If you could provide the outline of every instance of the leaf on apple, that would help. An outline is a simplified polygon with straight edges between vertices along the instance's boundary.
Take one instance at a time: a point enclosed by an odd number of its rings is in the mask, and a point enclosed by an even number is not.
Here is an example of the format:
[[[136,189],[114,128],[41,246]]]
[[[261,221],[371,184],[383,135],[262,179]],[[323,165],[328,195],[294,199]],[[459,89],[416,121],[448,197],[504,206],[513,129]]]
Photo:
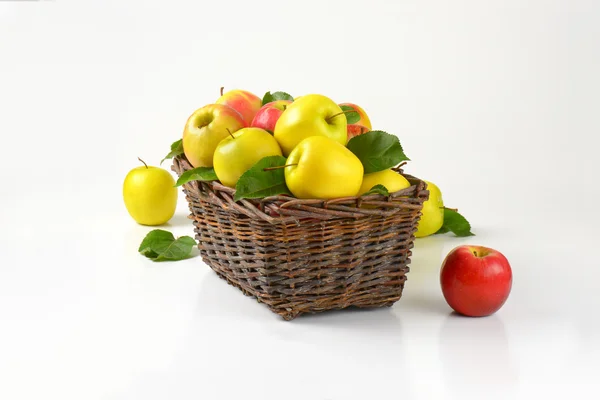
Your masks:
[[[156,229],[149,232],[143,240],[138,250],[141,254],[154,261],[175,261],[184,259],[188,257],[192,249],[198,243],[191,237],[187,236],[183,236],[176,239],[171,232],[159,229]]]
[[[471,226],[467,219],[455,210],[447,208],[444,208],[444,221],[442,227],[435,234],[443,234],[449,232],[453,233],[459,237],[464,237],[475,236],[471,231]]]
[[[390,195],[388,189],[383,185],[379,184],[374,186],[368,191],[360,196],[365,196],[373,194],[379,194],[384,196],[388,196]]]
[[[260,198],[282,194],[291,194],[285,183],[285,179],[284,168],[277,168],[264,171],[265,168],[282,167],[286,164],[286,158],[282,156],[269,156],[260,160],[240,177],[236,185],[236,192],[234,196],[234,202],[246,198]]]
[[[279,91],[272,93],[268,90],[263,97],[262,102],[263,107],[264,105],[274,101],[281,100],[286,100],[293,101],[294,99],[291,95],[285,92]]]
[[[162,166],[162,164],[165,160],[174,158],[175,157],[184,153],[182,141],[182,139],[179,139],[171,144],[171,150],[160,163]]]
[[[175,187],[183,186],[182,185],[191,181],[210,181],[219,180],[213,168],[203,167],[199,167],[187,171],[182,174],[177,181]]]
[[[404,153],[403,149],[397,137],[382,131],[372,131],[353,137],[347,144],[347,148],[355,154],[363,164],[365,174],[382,171],[394,167],[403,161],[410,160]]]
[[[340,106],[340,107],[344,113],[344,116],[345,114],[347,120],[347,124],[353,124],[357,123],[360,119],[360,115],[359,114],[355,109],[350,106],[344,105]]]

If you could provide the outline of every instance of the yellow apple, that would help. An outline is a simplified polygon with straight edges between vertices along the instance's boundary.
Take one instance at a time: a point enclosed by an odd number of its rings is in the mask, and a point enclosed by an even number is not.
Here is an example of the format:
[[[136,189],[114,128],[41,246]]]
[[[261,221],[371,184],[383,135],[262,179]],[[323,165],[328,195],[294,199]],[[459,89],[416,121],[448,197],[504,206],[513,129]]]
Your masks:
[[[209,104],[195,111],[188,119],[185,126],[183,134],[183,144],[184,154],[193,167],[213,167],[213,157],[215,149],[221,140],[245,126],[242,116],[235,110],[228,106],[220,104]]]
[[[444,207],[441,190],[434,184],[425,180],[427,184],[427,188],[429,191],[429,199],[423,203],[422,213],[415,236],[419,238],[431,235],[437,232],[442,227],[444,220]]]
[[[145,165],[133,169],[127,174],[124,181],[122,190],[124,202],[128,212],[133,219],[140,224],[153,226],[163,224],[170,220],[175,212],[177,202],[178,194],[173,176],[165,169],[158,167]]]
[[[410,187],[411,185],[405,177],[390,169],[367,174],[364,175],[361,187],[359,191],[359,196],[367,192],[376,185],[384,185],[390,194],[391,193]]]
[[[307,138],[313,136],[320,136],[329,138],[343,145],[347,143],[347,120],[341,108],[332,100],[325,96],[317,94],[309,94],[296,99],[293,103],[288,106],[278,119],[274,129],[274,136],[280,145],[285,156],[289,155],[299,142]]]
[[[301,141],[292,151],[286,161],[285,176],[285,181],[289,189],[295,197],[303,199],[330,199],[357,195],[361,185],[364,171],[362,163],[355,155],[342,144],[325,136],[311,136]]]
[[[281,150],[277,142],[270,133],[263,129],[257,128],[243,128],[222,140],[217,146],[214,155],[213,161],[215,173],[223,185],[234,188],[241,175],[263,158],[269,156],[282,155]]]

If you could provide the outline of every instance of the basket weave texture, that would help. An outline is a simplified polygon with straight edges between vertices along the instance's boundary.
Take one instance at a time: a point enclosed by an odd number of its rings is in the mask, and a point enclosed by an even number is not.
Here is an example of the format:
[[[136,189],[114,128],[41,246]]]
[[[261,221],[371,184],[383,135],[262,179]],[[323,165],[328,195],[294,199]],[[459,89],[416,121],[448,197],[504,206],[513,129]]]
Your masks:
[[[303,313],[313,313],[349,307],[375,307],[390,306],[400,299],[406,279],[414,238],[423,203],[429,195],[424,181],[402,173],[402,169],[395,169],[412,183],[409,188],[384,196],[378,194],[329,200],[307,200],[284,196],[275,196],[259,199],[232,201],[235,191],[216,182],[194,181],[184,184],[183,189],[188,203],[201,257],[218,275],[247,295],[252,296],[286,320],[290,320]],[[174,159],[172,169],[179,175],[193,168],[182,154]]]

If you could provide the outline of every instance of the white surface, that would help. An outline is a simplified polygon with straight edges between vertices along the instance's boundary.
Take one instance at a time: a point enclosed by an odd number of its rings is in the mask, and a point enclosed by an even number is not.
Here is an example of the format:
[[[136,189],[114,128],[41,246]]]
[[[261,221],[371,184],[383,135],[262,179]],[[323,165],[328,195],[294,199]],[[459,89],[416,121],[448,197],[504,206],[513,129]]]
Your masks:
[[[0,399],[336,399],[599,398],[600,355],[598,229],[598,136],[599,4],[594,1],[370,1],[332,1],[93,2],[59,1],[34,3],[0,2],[0,253]],[[286,90],[295,95],[317,92],[363,105],[377,128],[397,133],[412,160],[407,171],[440,185],[447,205],[457,207],[474,223],[476,238],[435,237],[417,241],[404,297],[390,309],[365,312],[336,312],[286,322],[217,278],[198,258],[170,264],[153,264],[135,252],[149,228],[137,226],[126,213],[121,198],[121,181],[139,156],[157,165],[193,110],[215,100],[220,86],[245,88],[260,94],[267,90]],[[478,242],[502,251],[512,263],[515,283],[508,303],[494,316],[480,320],[453,317],[438,288],[440,260],[456,245]],[[168,228],[178,235],[193,233],[182,195],[177,213]]]

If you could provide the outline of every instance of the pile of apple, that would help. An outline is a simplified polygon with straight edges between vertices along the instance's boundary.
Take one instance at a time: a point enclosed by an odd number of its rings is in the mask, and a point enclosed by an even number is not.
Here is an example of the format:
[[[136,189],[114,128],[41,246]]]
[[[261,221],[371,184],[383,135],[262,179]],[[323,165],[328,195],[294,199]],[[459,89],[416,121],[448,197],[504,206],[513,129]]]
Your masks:
[[[315,198],[326,199],[360,195],[368,191],[374,186],[380,184],[392,192],[411,186],[403,176],[390,170],[364,175],[362,162],[345,147],[350,138],[371,131],[371,123],[365,111],[359,106],[348,103],[337,104],[328,97],[318,94],[310,94],[291,100],[276,100],[263,105],[261,98],[247,91],[233,90],[222,95],[215,103],[207,105],[195,111],[188,119],[183,134],[183,150],[188,161],[195,167],[213,167],[218,179],[223,185],[234,188],[241,175],[266,156],[286,156],[285,183],[294,196],[301,199]],[[348,125],[344,105],[361,116],[357,123]]]

